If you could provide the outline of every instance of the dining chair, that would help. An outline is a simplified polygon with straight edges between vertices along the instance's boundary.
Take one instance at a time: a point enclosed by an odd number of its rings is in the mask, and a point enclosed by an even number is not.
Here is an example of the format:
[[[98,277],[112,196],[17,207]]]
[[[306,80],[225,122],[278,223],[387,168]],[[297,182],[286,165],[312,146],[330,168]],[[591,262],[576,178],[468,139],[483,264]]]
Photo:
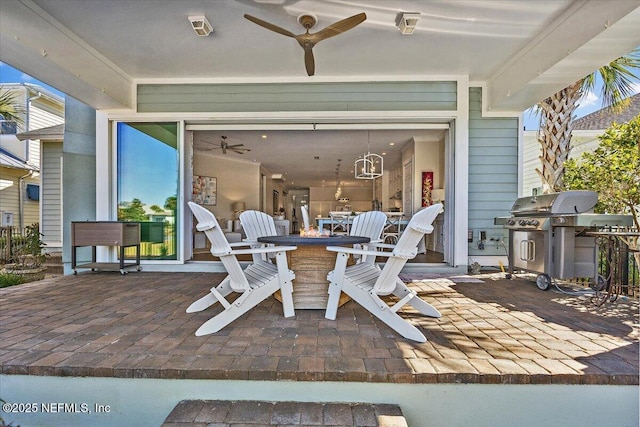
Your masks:
[[[187,202],[198,222],[196,229],[205,233],[211,244],[211,253],[220,259],[228,274],[218,285],[211,288],[208,294],[191,304],[186,311],[190,313],[202,311],[218,302],[222,305],[223,311],[217,314],[200,326],[195,334],[200,336],[217,332],[279,290],[281,293],[284,317],[291,317],[295,315],[292,296],[293,289],[292,284],[295,274],[288,268],[286,252],[297,249],[297,246],[280,246],[254,247],[246,249],[233,249],[226,239],[213,213],[196,203]],[[254,261],[243,270],[236,256],[246,254],[252,255],[275,253],[275,264],[269,261],[264,261],[262,257],[254,257]],[[233,292],[241,294],[231,302],[224,298]]]
[[[331,234],[349,234],[350,224],[352,217],[350,212],[334,211],[330,211],[329,215],[331,222]]]
[[[425,234],[433,232],[432,223],[443,208],[443,204],[435,204],[415,214],[400,237],[396,245],[382,244],[378,246],[392,251],[376,251],[337,246],[328,246],[327,250],[337,252],[335,267],[328,275],[329,284],[329,298],[324,318],[335,320],[337,313],[340,295],[342,291],[404,337],[419,342],[425,342],[426,338],[418,329],[408,321],[399,316],[397,312],[407,303],[423,315],[431,317],[441,317],[440,312],[430,304],[419,298],[416,291],[409,289],[398,276],[408,260],[416,257],[418,244]],[[383,256],[388,258],[382,269],[376,263],[360,263],[347,267],[348,257],[353,254],[372,256]],[[392,294],[398,300],[392,306],[381,298]]]
[[[387,214],[386,224],[383,231],[382,238],[385,243],[390,243],[394,244],[397,243],[399,238],[402,233],[402,224],[404,217],[403,213],[391,212]]]
[[[309,214],[307,206],[302,205],[304,206],[301,206],[301,211],[303,219],[303,224],[305,232],[309,232],[310,228],[310,223]]]
[[[371,241],[367,244],[354,245],[354,248],[363,248],[370,249],[375,248],[375,244],[383,242],[381,236],[387,220],[386,214],[380,211],[369,211],[356,215],[353,219],[350,229],[349,236],[359,236],[368,237]],[[353,255],[357,262],[367,262],[371,263],[375,262],[375,256],[359,255]]]

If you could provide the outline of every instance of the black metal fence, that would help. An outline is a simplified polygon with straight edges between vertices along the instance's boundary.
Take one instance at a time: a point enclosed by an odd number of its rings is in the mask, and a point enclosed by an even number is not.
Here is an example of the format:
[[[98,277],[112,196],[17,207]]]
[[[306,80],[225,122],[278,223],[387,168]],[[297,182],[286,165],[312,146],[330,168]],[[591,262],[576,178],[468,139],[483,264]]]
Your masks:
[[[612,228],[600,231],[603,234],[596,237],[596,241],[599,246],[599,273],[607,285],[617,286],[623,295],[636,296],[640,294],[640,273],[637,260],[640,258],[640,234],[637,229],[631,228]]]

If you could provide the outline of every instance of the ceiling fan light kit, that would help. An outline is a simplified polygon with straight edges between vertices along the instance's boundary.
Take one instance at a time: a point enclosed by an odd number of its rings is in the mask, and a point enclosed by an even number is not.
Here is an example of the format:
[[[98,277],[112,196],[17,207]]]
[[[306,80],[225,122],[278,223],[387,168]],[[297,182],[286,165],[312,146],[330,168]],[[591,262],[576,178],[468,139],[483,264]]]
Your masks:
[[[420,13],[402,13],[399,17],[397,24],[399,30],[402,34],[409,35],[414,33],[417,24],[421,17]]]
[[[188,18],[194,31],[198,36],[205,37],[209,35],[212,31],[212,26],[204,15],[199,16],[189,16]]]
[[[243,148],[245,144],[237,144],[229,145],[227,141],[227,136],[222,135],[219,146],[215,146],[207,150],[212,150],[221,149],[223,154],[227,154],[227,150],[230,150],[238,154],[244,154],[245,152],[249,152],[252,150],[247,148]],[[210,143],[208,140],[203,142]]]

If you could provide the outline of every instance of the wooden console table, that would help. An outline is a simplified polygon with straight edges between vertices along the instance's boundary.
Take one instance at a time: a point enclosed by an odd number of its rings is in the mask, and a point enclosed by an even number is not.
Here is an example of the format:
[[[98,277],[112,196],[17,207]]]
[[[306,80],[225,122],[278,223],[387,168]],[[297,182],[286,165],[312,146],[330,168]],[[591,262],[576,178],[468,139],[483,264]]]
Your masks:
[[[71,266],[73,270],[73,275],[77,274],[77,268],[86,268],[94,271],[99,269],[115,271],[119,270],[121,274],[127,274],[127,268],[135,267],[137,271],[141,271],[140,262],[140,224],[136,222],[96,221],[80,221],[71,223],[72,257]],[[96,262],[96,246],[119,246],[119,263]],[[76,249],[84,246],[92,246],[92,259],[91,263],[77,264]],[[125,262],[124,249],[132,246],[136,246],[136,255],[135,262]]]

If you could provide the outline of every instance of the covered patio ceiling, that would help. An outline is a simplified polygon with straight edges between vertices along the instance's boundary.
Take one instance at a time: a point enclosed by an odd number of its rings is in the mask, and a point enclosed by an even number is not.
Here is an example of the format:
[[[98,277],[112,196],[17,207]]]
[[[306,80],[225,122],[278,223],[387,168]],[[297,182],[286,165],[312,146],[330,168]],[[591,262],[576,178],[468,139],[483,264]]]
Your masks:
[[[13,66],[97,109],[132,109],[135,105],[135,88],[138,83],[249,82],[266,81],[303,82],[365,80],[400,80],[468,77],[470,83],[483,87],[487,110],[494,112],[522,111],[554,92],[640,45],[640,0],[553,0],[549,1],[495,0],[482,1],[470,0],[228,0],[224,1],[182,0],[109,1],[97,0],[5,0],[0,3],[0,60]],[[314,49],[317,72],[310,78],[305,71],[303,51],[295,40],[265,29],[245,19],[243,14],[249,14],[298,34],[304,32],[296,18],[303,13],[313,13],[319,20],[313,32],[360,12],[366,13],[367,20],[349,31],[321,42]],[[402,35],[395,25],[402,12],[420,13],[417,29],[412,35]],[[187,17],[205,14],[214,29],[207,37],[196,36]]]

